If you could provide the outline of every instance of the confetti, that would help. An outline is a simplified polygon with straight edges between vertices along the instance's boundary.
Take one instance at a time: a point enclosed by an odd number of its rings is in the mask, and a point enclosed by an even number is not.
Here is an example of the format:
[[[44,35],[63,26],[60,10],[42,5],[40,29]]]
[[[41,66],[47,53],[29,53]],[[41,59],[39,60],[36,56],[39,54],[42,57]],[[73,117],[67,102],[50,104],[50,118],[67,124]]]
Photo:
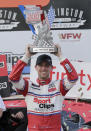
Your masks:
[[[78,91],[80,92],[82,89],[83,88],[79,88]]]
[[[72,101],[68,101],[68,104],[72,103],[70,102]]]
[[[81,94],[81,98],[83,95],[83,91]]]
[[[68,110],[71,110],[71,108],[68,108]]]
[[[69,126],[68,125],[66,129],[68,130],[66,131],[69,131]]]
[[[83,113],[83,116],[86,117],[86,115],[87,114]]]
[[[64,125],[67,126],[66,122],[64,122]]]

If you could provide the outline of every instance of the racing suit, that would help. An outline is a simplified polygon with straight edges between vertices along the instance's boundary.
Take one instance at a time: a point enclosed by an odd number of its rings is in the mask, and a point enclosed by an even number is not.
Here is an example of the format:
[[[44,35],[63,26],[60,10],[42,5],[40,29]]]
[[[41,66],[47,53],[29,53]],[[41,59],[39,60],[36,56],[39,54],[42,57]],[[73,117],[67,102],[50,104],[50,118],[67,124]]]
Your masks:
[[[25,96],[25,100],[27,105],[28,121],[28,125],[29,131],[60,131],[61,127],[61,115],[60,113],[62,109],[62,103],[64,99],[64,97],[70,88],[73,87],[76,82],[78,78],[77,74],[74,68],[68,59],[61,60],[60,64],[63,66],[66,72],[67,76],[68,77],[63,80],[56,80],[54,81],[50,80],[50,78],[44,81],[39,81],[41,80],[37,79],[37,84],[36,84],[31,81],[25,80],[21,75],[22,71],[27,64],[28,62],[28,57],[27,59],[25,55],[22,59],[17,62],[9,76],[9,78],[12,82],[19,93],[23,94]]]

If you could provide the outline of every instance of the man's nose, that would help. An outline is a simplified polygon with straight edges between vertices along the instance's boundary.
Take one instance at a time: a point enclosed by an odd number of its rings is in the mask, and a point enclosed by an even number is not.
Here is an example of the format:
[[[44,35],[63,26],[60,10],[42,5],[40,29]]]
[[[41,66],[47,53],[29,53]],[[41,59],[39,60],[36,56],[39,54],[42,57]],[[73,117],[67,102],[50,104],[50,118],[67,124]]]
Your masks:
[[[46,66],[42,66],[42,69],[46,69]]]

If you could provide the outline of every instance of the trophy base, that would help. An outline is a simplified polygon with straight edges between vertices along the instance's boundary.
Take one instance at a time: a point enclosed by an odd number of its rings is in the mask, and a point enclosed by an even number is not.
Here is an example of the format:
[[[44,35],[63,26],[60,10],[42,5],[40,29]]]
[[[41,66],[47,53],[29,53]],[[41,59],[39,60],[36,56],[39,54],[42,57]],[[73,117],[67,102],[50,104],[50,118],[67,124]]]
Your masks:
[[[38,52],[42,53],[46,53],[57,52],[57,48],[56,47],[52,47],[48,48],[49,47],[45,48],[42,48],[44,47],[40,48],[36,47],[38,48],[30,48],[30,52],[35,53],[40,53]]]

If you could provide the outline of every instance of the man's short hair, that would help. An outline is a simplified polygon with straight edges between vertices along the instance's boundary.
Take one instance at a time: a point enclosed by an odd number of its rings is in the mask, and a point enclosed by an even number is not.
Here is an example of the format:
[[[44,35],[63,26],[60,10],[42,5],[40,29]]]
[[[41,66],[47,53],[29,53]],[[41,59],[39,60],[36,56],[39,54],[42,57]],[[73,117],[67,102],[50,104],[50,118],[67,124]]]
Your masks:
[[[52,66],[52,60],[50,56],[46,54],[44,54],[39,56],[38,56],[36,61],[36,65],[39,65],[43,62],[45,62]]]

